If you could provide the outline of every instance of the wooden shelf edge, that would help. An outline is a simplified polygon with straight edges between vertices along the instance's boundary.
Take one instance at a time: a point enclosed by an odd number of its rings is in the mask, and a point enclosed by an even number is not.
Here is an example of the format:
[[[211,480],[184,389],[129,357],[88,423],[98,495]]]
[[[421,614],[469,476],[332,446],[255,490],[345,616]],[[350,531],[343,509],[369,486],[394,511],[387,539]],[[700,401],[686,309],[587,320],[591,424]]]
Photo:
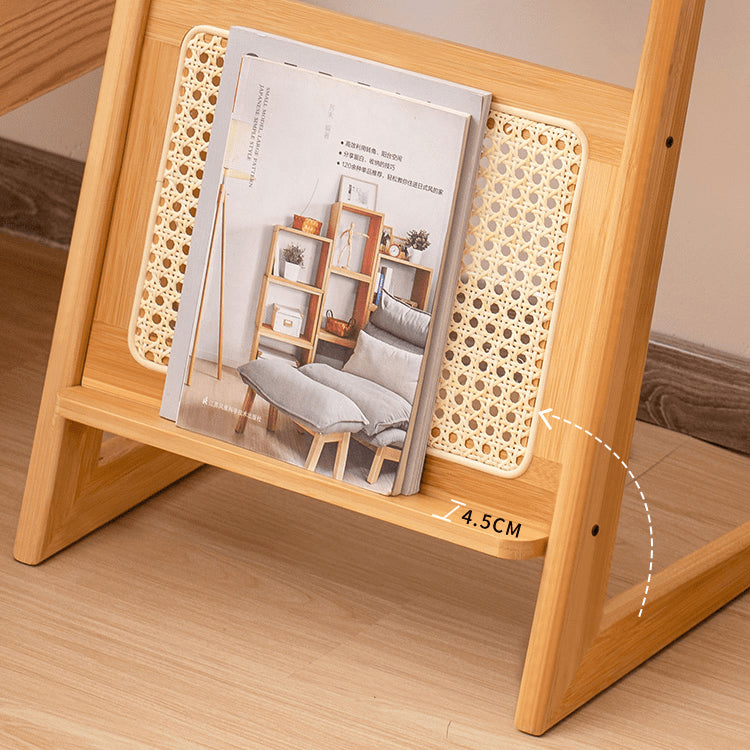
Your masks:
[[[277,284],[283,286],[320,297],[322,297],[324,290],[308,283],[293,281],[280,276],[271,274],[267,278],[269,283]]]
[[[350,510],[489,555],[506,559],[526,559],[542,556],[546,549],[549,529],[543,524],[514,515],[514,521],[522,526],[517,538],[480,530],[443,518],[453,507],[452,503],[425,493],[409,496],[386,497],[372,491],[341,483],[321,475],[251,452],[235,445],[179,428],[174,423],[158,416],[158,402],[149,403],[84,386],[75,386],[59,391],[57,398],[56,413],[64,418],[199,461]],[[477,514],[491,510],[496,514],[503,513],[500,508],[476,507]]]
[[[371,276],[360,272],[354,271],[348,268],[340,266],[330,266],[330,274],[362,282],[367,282],[371,281]]]
[[[418,271],[422,271],[432,273],[434,269],[430,267],[420,265],[403,258],[391,256],[385,252],[379,251],[379,260],[384,261],[392,262]]]
[[[260,331],[260,336],[273,339],[305,349],[312,349],[314,343],[301,337],[293,337],[274,330],[272,327],[267,324],[262,324]]]
[[[310,233],[295,228],[282,225],[275,225],[274,229],[278,231],[283,231],[314,240],[322,243],[329,244],[334,240],[325,236]]]
[[[356,342],[353,338],[342,337],[332,333],[322,328],[318,332],[318,338],[328,342],[340,345],[344,347],[352,349],[355,347]]]

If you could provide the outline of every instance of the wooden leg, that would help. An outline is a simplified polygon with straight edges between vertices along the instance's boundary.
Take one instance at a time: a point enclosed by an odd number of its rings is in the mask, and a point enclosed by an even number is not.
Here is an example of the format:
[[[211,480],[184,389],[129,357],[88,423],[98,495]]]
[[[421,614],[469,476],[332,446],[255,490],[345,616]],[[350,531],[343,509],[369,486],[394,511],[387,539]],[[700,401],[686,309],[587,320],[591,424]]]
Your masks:
[[[248,387],[242,406],[242,413],[238,419],[235,428],[235,433],[243,434],[248,420],[248,416],[252,408],[256,394],[252,387]]]
[[[339,479],[343,478],[351,434],[347,432],[325,434],[319,433],[313,433],[313,441],[306,460],[304,468],[313,471],[316,469],[323,447],[327,444],[332,443],[337,443],[337,450],[333,473],[334,478]]]
[[[652,577],[647,603],[639,617],[646,582],[636,585],[606,603],[597,636],[588,650],[563,698],[556,716],[561,719],[700,622],[750,586],[750,521],[677,561]]]
[[[341,435],[338,441],[333,473],[333,477],[339,480],[343,479],[347,459],[351,433],[346,432]]]
[[[320,433],[315,433],[313,437],[313,441],[306,460],[304,468],[308,470],[314,471],[317,465],[323,447],[326,441],[325,436]]]
[[[269,409],[266,429],[269,431],[275,431],[277,425],[278,415],[278,409],[273,405],[269,403]]]
[[[567,666],[566,649],[568,634],[560,628],[564,640],[549,645],[542,657],[550,664],[546,674],[539,667],[542,662],[538,657],[546,648],[534,638],[539,616],[543,628],[547,604],[538,605],[523,677],[516,717],[516,726],[527,733],[540,734],[632,670],[745,590],[750,586],[750,521],[671,565],[651,578],[647,603],[643,606],[645,581],[632,587],[603,605],[595,636],[587,642],[585,650],[571,672]],[[590,623],[590,618],[583,618],[579,612],[579,622]]]
[[[375,483],[379,477],[384,460],[384,447],[381,447],[376,450],[370,470],[366,481],[371,484]]]
[[[378,480],[383,464],[384,460],[396,461],[400,461],[402,449],[389,446],[384,446],[377,449],[367,479],[367,483],[374,484]]]
[[[606,603],[606,593],[625,475],[616,476],[618,462],[596,457],[596,444],[581,433],[561,450],[562,469],[516,712],[516,726],[525,732],[539,734],[750,585],[750,542],[747,525],[653,577],[642,617],[638,616],[646,585]],[[567,415],[623,455],[628,455],[648,339],[648,329],[657,282],[702,15],[704,0],[653,0],[621,160],[622,165],[602,246],[612,278],[627,267],[628,285],[615,294],[618,302],[592,319],[585,359],[598,363],[596,368],[577,374],[575,388],[581,399]]]
[[[92,138],[88,163],[81,194],[81,204],[89,207],[77,214],[44,387],[13,555],[20,561],[31,564],[38,563],[193,470],[201,463],[138,444],[129,451],[117,451],[100,462],[101,431],[64,419],[58,411],[57,400],[61,390],[81,382],[124,146],[127,135],[127,118],[121,116],[130,109],[147,21],[148,3],[119,4],[114,13],[108,59],[104,69],[102,89],[113,93],[97,110],[97,125],[106,138]]]
[[[14,551],[15,558],[27,564],[37,564],[200,466],[198,462],[137,443],[126,444],[121,440],[102,448],[102,431],[56,417],[47,430],[38,428],[28,475]]]

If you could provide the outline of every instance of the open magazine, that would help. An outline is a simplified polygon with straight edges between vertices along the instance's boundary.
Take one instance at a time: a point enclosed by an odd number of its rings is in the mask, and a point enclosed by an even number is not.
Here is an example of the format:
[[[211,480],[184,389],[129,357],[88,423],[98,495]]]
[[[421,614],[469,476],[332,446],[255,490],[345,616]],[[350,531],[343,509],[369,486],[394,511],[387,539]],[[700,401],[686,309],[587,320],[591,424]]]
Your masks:
[[[183,294],[162,412],[175,414],[179,426],[237,444],[249,450],[385,494],[418,490],[445,331],[465,229],[467,201],[457,201],[464,170],[475,172],[480,139],[470,137],[472,120],[485,117],[489,96],[469,89],[472,113],[279,60],[266,59],[248,51],[248,30],[231,30],[186,277],[193,291]]]

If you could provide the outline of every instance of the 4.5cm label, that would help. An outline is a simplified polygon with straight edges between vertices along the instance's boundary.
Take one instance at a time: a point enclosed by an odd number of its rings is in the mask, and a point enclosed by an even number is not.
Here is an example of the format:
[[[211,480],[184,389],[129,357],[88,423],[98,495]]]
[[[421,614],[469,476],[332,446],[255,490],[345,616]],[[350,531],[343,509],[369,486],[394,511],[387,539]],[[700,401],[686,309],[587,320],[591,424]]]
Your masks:
[[[443,516],[439,516],[433,513],[433,517],[449,522],[451,522],[450,516],[454,514],[459,508],[466,508],[461,518],[467,525],[485,530],[491,530],[499,534],[504,534],[510,536],[519,537],[521,526],[520,522],[516,524],[501,517],[486,513],[481,514],[466,507],[466,503],[452,499],[451,502],[455,504],[453,508]]]
[[[468,509],[461,517],[468,525],[483,529],[491,529],[497,533],[518,537],[520,532],[521,526],[520,522],[514,525],[512,521],[507,521],[501,517],[494,517],[489,513],[484,513],[480,521],[478,512],[475,517],[472,510]]]

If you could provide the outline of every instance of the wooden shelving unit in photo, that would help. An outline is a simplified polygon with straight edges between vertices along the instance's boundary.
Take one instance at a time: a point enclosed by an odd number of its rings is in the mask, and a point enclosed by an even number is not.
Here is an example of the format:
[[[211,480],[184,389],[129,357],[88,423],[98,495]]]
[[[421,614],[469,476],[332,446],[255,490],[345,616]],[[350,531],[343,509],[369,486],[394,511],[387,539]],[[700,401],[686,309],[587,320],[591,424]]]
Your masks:
[[[325,294],[327,271],[330,260],[331,239],[289,227],[275,225],[273,230],[266,268],[262,281],[255,323],[254,335],[249,359],[255,359],[264,339],[296,347],[299,353],[299,360],[303,365],[314,360],[322,301]],[[289,289],[303,293],[307,300],[303,314],[303,328],[299,336],[291,336],[276,330],[264,320],[274,286]],[[312,279],[313,283],[305,283],[286,279],[274,270],[280,271],[280,250],[286,236],[292,239],[297,238],[308,240],[319,247],[315,255],[315,271]]]
[[[427,309],[433,274],[433,269],[428,267],[413,263],[406,259],[381,253],[379,257],[375,275],[376,280],[380,268],[392,264],[396,268],[402,269],[407,273],[411,274],[411,286],[409,295],[406,301],[423,310]]]
[[[332,284],[349,282],[354,286],[352,306],[342,318],[353,321],[355,332],[364,327],[369,319],[373,282],[379,245],[384,222],[384,214],[339,201],[331,205],[327,234],[332,243],[332,251],[325,284],[326,294],[330,293]],[[320,339],[352,350],[355,343],[354,337],[340,336],[325,329],[325,311],[329,308],[324,297],[323,306],[324,313],[321,317],[318,335]],[[341,247],[348,243],[351,256],[347,258]],[[347,265],[341,265],[340,260],[346,261]],[[350,267],[348,263],[354,263],[354,268]]]

